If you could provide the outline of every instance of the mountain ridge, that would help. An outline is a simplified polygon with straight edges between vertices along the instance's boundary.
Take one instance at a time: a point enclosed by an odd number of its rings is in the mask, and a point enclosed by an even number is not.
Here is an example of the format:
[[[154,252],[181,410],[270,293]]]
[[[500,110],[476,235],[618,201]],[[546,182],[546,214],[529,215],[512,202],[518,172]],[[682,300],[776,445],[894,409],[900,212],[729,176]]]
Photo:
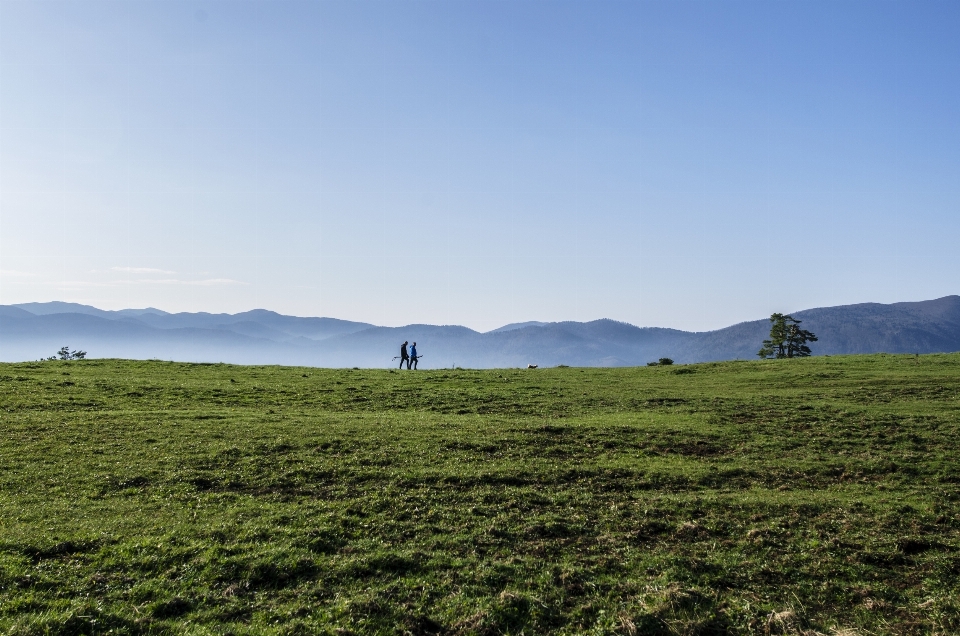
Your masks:
[[[389,367],[403,340],[420,342],[421,368],[459,366],[485,368],[529,365],[612,366],[641,365],[664,356],[681,363],[754,358],[770,327],[767,319],[742,322],[712,331],[692,332],[662,327],[641,327],[608,318],[585,322],[516,322],[484,333],[463,326],[414,324],[391,328],[333,318],[288,316],[261,308],[235,314],[196,312],[170,313],[152,309],[108,311],[85,305],[55,302],[0,305],[0,359],[7,361],[35,359],[48,356],[65,344],[88,351],[91,357],[157,358],[187,361],[346,367]],[[813,346],[815,356],[851,353],[928,353],[960,350],[960,296],[954,295],[931,300],[885,304],[865,303],[808,309],[792,313],[820,338]]]

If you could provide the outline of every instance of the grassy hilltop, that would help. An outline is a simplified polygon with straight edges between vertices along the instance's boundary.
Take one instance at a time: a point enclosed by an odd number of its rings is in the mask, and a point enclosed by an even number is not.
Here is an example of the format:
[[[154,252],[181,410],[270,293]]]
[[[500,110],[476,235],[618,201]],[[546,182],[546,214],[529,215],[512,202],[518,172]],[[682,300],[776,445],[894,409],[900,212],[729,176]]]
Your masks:
[[[393,372],[101,360],[0,365],[0,633],[100,634],[458,634],[959,633],[960,612],[960,354],[920,356],[857,356],[643,368]]]

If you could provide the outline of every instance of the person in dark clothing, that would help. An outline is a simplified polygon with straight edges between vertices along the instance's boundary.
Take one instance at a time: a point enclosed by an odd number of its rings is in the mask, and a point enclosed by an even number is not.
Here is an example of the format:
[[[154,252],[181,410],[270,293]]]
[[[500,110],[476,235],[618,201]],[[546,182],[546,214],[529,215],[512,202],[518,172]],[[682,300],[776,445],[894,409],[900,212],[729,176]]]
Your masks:
[[[406,363],[409,370],[409,357],[407,349],[408,342],[406,341],[401,345],[400,356],[401,359],[399,368],[403,369],[404,364]]]
[[[416,342],[413,342],[410,351],[410,360],[407,368],[410,369],[412,364],[413,371],[417,369],[417,364],[418,356],[416,348]]]

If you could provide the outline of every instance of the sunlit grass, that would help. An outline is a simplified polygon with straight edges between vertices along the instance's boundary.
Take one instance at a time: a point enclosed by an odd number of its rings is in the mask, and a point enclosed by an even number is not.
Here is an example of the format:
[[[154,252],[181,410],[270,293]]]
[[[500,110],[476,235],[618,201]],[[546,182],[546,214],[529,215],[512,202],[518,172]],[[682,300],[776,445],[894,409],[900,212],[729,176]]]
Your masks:
[[[9,633],[326,633],[386,634],[787,633],[856,629],[868,634],[960,632],[960,463],[960,355],[840,357],[642,368],[395,372],[184,364],[103,360],[0,365],[0,630]]]

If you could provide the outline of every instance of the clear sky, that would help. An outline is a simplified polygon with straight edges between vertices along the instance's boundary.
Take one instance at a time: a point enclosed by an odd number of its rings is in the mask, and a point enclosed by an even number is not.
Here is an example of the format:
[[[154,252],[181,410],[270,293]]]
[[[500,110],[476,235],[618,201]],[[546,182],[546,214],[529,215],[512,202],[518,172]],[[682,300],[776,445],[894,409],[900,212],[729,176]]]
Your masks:
[[[513,321],[613,318],[644,326],[710,329],[783,311],[856,302],[922,300],[960,292],[960,3],[913,1],[425,2],[235,1],[0,1],[0,303],[66,300],[112,309],[153,306],[170,311],[239,311],[260,307],[297,315],[322,315],[385,324],[462,324],[483,330]]]

